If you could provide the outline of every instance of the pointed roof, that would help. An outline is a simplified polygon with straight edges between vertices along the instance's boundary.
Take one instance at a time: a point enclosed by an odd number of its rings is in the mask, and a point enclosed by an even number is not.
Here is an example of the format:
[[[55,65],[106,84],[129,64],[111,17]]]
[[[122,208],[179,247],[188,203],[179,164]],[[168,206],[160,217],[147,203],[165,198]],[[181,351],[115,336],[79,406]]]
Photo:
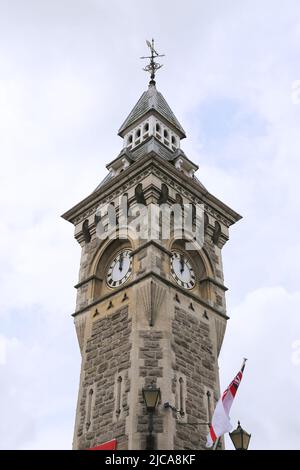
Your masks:
[[[160,92],[158,92],[155,85],[152,80],[149,85],[148,90],[144,92],[118,131],[118,135],[123,137],[126,129],[133,124],[150,111],[154,111],[162,116],[166,120],[174,127],[176,128],[179,133],[181,138],[185,138],[186,136],[185,132],[163,96]]]

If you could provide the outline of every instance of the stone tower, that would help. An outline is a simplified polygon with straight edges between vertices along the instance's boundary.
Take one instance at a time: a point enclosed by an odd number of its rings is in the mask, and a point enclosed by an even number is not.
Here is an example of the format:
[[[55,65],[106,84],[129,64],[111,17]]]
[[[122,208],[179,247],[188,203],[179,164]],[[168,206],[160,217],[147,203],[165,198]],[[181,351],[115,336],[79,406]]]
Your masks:
[[[79,392],[73,445],[74,449],[91,448],[116,438],[117,449],[204,449],[210,417],[220,392],[219,383],[218,358],[227,322],[221,250],[228,239],[228,228],[241,218],[238,214],[211,194],[207,190],[195,175],[198,166],[190,161],[180,147],[185,132],[162,95],[157,89],[153,77],[149,85],[119,130],[119,135],[124,141],[123,150],[107,165],[108,175],[91,194],[64,214],[63,218],[75,225],[75,238],[82,247],[76,308],[73,315],[82,359]],[[171,229],[168,237],[161,237],[161,228],[166,212],[158,213],[155,208],[175,206],[183,211],[183,207],[191,208],[193,225],[197,222],[196,205],[203,208],[202,227],[204,235],[201,246],[187,248],[184,232],[174,226],[174,214],[170,217]],[[153,413],[146,409],[142,390],[149,387],[160,391],[159,401]],[[149,236],[149,229],[144,231],[150,212],[142,212],[144,206],[154,208],[151,213],[158,225]],[[110,208],[117,214],[115,231],[111,230],[112,225]],[[121,222],[126,214],[128,230]],[[167,401],[173,408],[163,406]],[[110,203],[107,213],[104,205]]]

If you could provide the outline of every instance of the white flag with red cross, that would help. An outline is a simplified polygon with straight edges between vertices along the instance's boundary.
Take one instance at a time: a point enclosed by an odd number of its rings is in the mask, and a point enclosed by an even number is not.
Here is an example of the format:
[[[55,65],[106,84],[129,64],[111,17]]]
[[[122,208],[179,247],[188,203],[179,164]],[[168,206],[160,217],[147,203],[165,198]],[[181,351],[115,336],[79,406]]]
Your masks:
[[[215,442],[224,434],[232,430],[232,426],[230,420],[229,413],[234,399],[242,378],[244,369],[245,367],[246,359],[244,359],[241,369],[225,391],[224,392],[218,402],[215,409],[210,426],[210,430],[207,439],[206,447],[212,447]]]

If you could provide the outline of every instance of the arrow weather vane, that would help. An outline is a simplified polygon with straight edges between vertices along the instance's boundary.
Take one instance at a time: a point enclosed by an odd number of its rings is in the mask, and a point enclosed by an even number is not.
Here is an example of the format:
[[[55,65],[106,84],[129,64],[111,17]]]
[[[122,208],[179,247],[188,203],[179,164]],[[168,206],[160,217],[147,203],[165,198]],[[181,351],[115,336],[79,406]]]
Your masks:
[[[150,56],[144,56],[140,58],[143,59],[150,59],[150,62],[143,70],[150,73],[150,84],[155,84],[155,74],[158,69],[160,69],[163,65],[156,62],[155,63],[155,58],[160,57],[164,57],[165,55],[164,54],[160,54],[155,50],[154,45],[154,40],[153,38],[151,44],[150,41],[146,40],[146,43],[150,50],[151,54]]]

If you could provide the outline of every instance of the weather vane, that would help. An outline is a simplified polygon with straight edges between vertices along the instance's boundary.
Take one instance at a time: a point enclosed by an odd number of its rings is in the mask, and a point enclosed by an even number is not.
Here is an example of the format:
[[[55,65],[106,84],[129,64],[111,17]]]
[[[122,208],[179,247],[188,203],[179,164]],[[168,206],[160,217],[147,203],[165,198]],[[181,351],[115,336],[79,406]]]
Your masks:
[[[155,75],[156,71],[162,67],[163,65],[156,62],[155,63],[155,58],[160,57],[164,57],[165,55],[164,54],[160,54],[155,50],[154,45],[154,40],[153,38],[151,44],[150,41],[146,40],[147,46],[149,47],[151,54],[150,56],[141,57],[141,59],[150,59],[150,62],[143,70],[150,73],[150,84],[155,84]]]

